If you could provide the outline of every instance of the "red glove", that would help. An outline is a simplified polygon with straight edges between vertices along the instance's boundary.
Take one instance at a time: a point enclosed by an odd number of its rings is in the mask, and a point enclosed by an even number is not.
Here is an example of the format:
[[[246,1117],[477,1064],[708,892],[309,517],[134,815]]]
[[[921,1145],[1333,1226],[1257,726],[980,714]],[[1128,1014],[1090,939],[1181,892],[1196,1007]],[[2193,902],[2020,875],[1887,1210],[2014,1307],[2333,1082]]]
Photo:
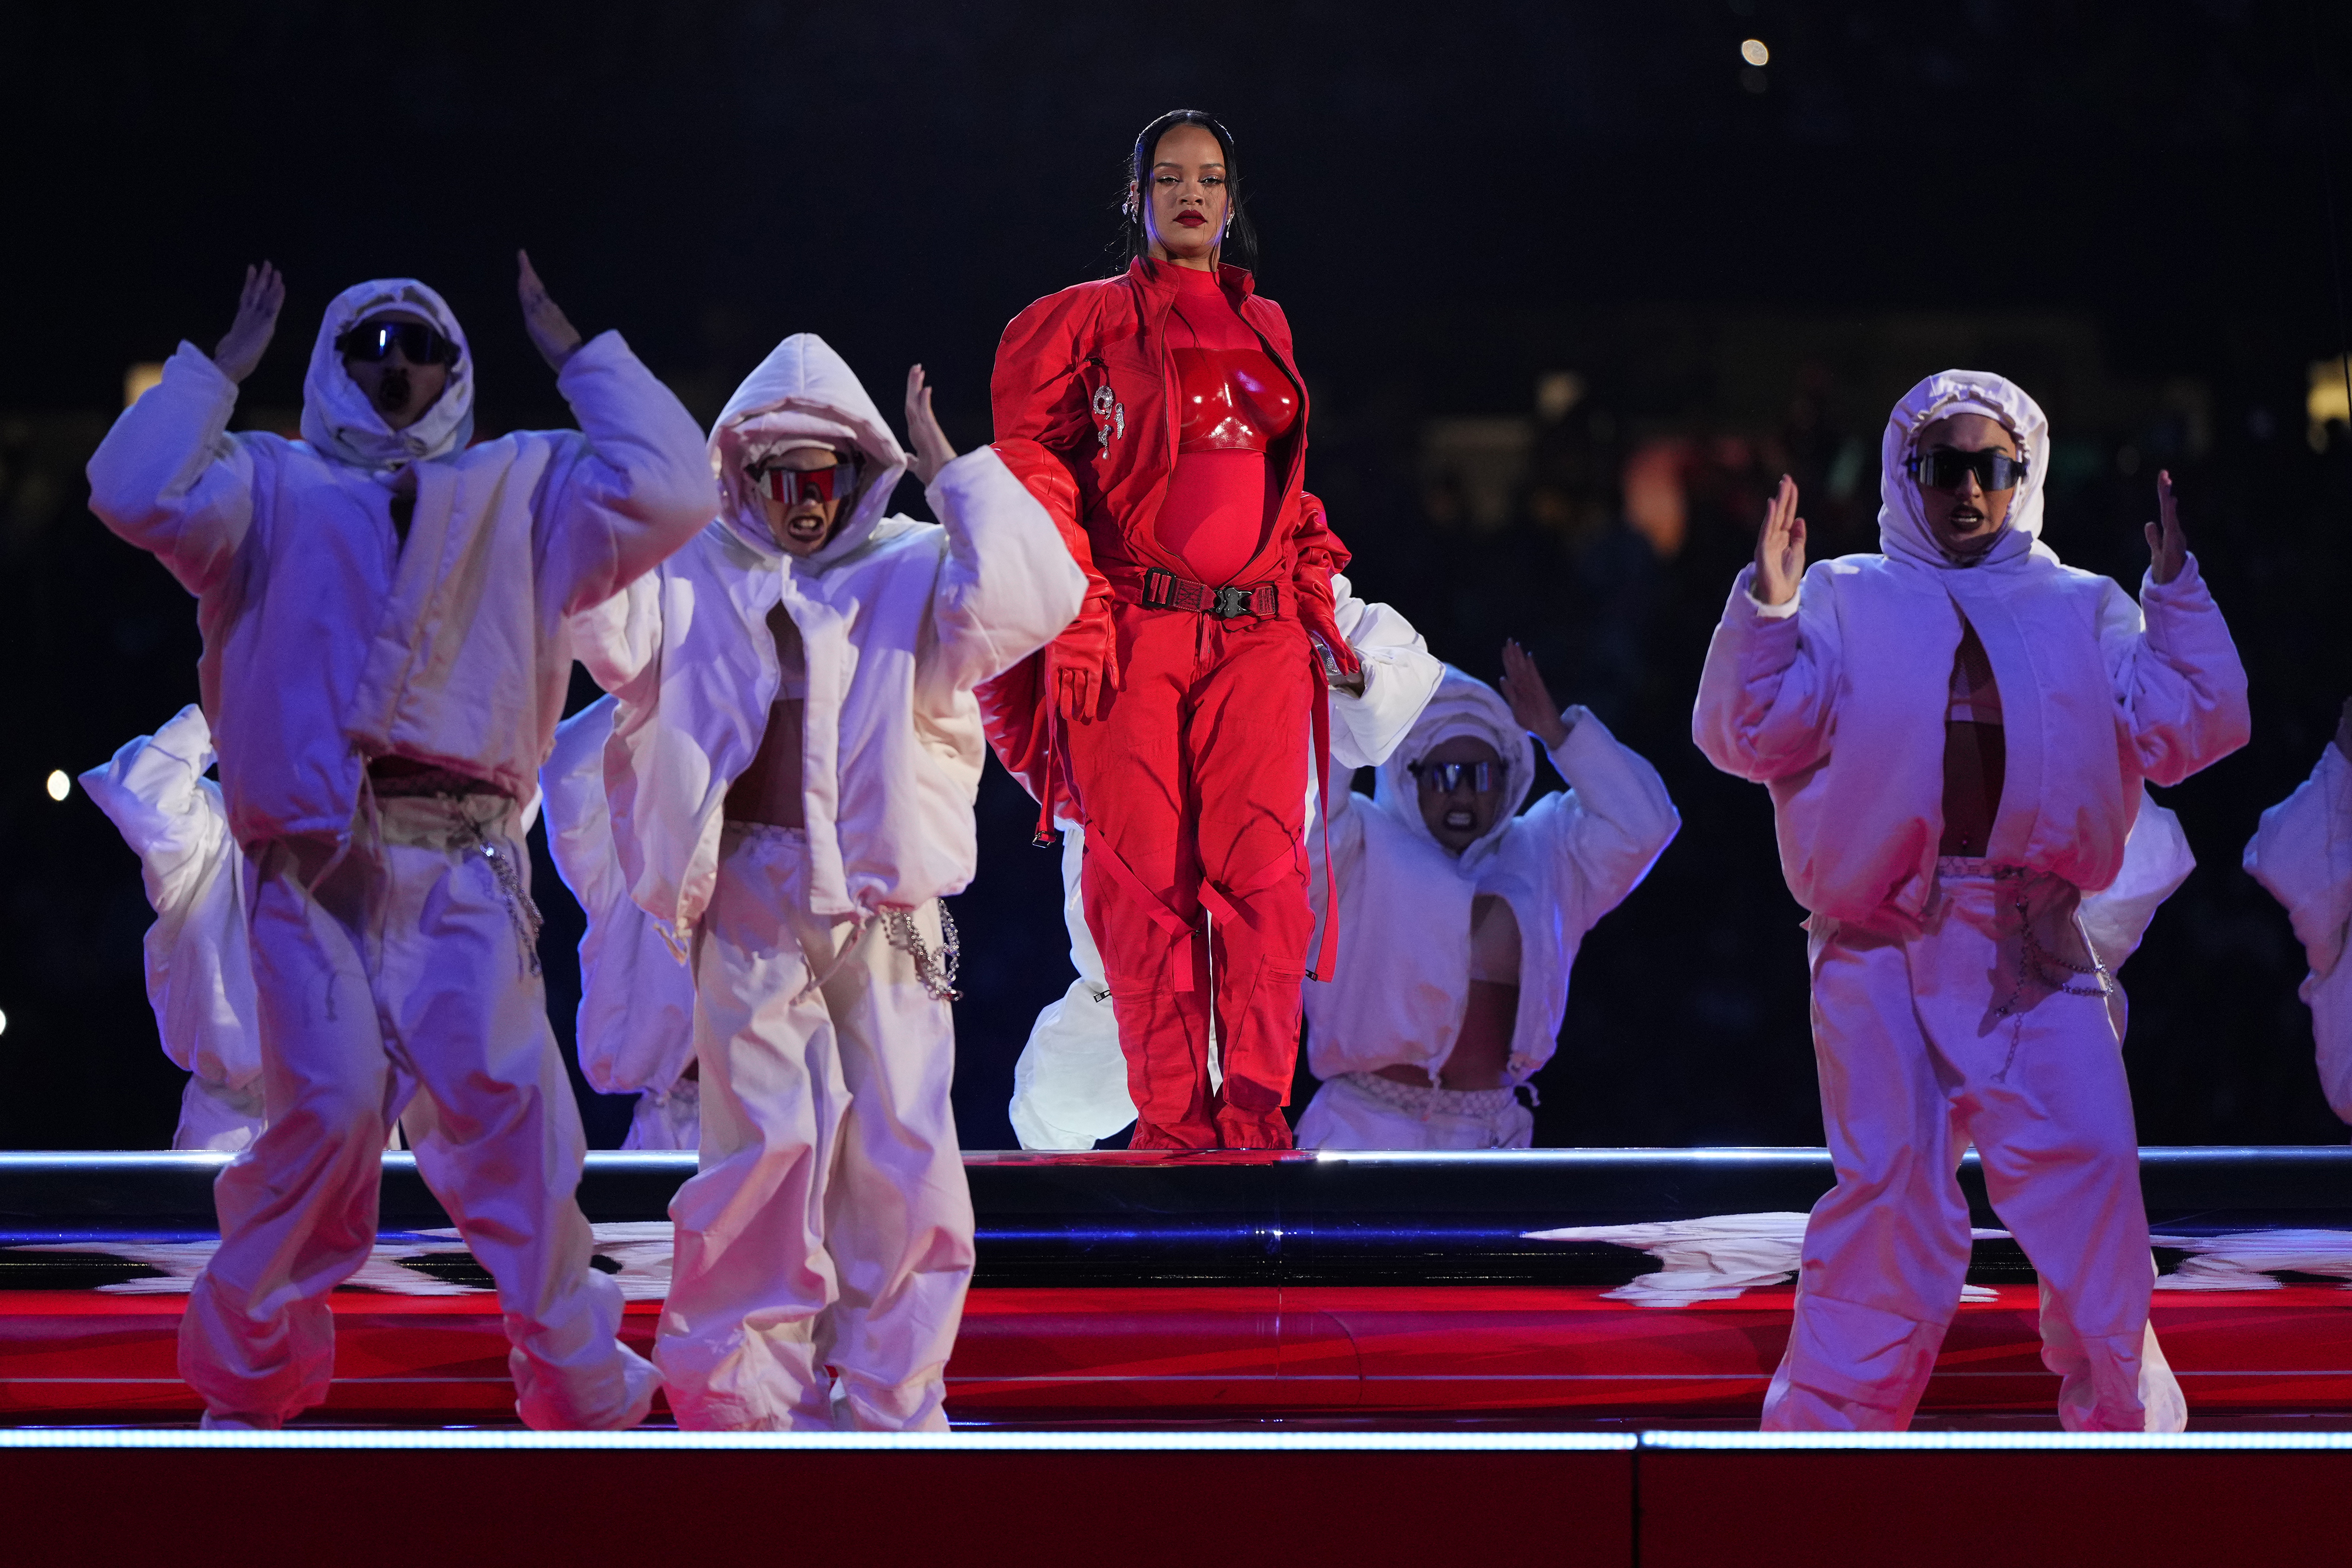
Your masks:
[[[1000,458],[1042,502],[1087,581],[1087,591],[1077,616],[1045,650],[1046,679],[1039,698],[1066,721],[1083,721],[1097,717],[1111,692],[1120,688],[1110,585],[1092,562],[1090,541],[1080,520],[1077,486],[1066,465],[1048,448],[1030,439],[1008,439],[993,445]]]
[[[1108,699],[1122,685],[1107,590],[1099,605],[1091,593],[1079,616],[1045,649],[1048,687],[1047,697],[1064,721],[1087,721],[1099,716]]]
[[[1298,495],[1292,535],[1295,550],[1294,593],[1301,625],[1327,647],[1343,674],[1355,674],[1361,668],[1357,656],[1337,626],[1335,597],[1330,586],[1330,577],[1349,561],[1349,553],[1329,529],[1321,501],[1303,489]]]

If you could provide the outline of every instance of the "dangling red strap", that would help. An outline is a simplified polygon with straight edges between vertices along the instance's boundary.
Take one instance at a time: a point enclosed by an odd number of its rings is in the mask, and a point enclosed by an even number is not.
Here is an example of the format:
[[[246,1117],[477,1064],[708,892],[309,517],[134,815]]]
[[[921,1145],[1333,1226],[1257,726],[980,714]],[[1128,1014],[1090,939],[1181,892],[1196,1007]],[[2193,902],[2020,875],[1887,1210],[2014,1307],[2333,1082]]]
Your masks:
[[[1050,693],[1044,705],[1044,721],[1046,727],[1045,762],[1039,796],[1040,811],[1037,826],[1033,836],[1033,844],[1037,847],[1049,847],[1054,843],[1055,806],[1062,792],[1060,746],[1061,742],[1058,704],[1053,700]]]
[[[1311,973],[1312,978],[1327,983],[1331,979],[1336,963],[1336,931],[1339,912],[1336,893],[1336,882],[1328,839],[1328,819],[1330,813],[1330,717],[1328,679],[1320,659],[1309,655],[1316,674],[1317,690],[1312,710],[1313,740],[1318,784],[1318,826],[1322,840],[1326,890],[1323,929]]]
[[[1181,993],[1193,991],[1192,943],[1198,933],[1179,918],[1141,881],[1090,820],[1087,825],[1086,854],[1090,857],[1099,853],[1114,876],[1160,929],[1178,938],[1174,954],[1173,990]]]
[[[1288,871],[1303,870],[1301,848],[1296,843],[1281,851],[1227,890],[1204,879],[1201,889],[1202,900],[1221,918],[1237,924],[1248,923],[1245,917],[1233,900],[1243,900],[1277,880]]]

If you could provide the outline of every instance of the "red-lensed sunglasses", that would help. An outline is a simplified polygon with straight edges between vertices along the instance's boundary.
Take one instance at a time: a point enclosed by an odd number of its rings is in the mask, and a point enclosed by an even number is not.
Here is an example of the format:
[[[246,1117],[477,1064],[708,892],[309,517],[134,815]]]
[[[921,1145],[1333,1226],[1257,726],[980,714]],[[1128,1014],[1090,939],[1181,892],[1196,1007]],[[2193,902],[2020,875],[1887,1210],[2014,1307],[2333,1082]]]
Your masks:
[[[788,507],[806,502],[824,504],[847,496],[855,490],[860,466],[854,460],[844,460],[824,468],[799,470],[778,467],[766,468],[751,476],[758,489],[769,499]]]

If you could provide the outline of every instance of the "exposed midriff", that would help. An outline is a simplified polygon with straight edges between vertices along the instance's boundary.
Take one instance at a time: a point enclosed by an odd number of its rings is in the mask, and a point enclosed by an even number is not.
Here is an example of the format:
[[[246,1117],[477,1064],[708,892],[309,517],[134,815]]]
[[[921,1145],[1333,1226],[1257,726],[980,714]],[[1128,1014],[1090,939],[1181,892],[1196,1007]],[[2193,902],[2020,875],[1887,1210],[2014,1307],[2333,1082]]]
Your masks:
[[[722,810],[727,819],[798,828],[805,826],[802,765],[807,677],[804,649],[795,625],[781,603],[769,613],[766,624],[774,641],[782,678],[760,744],[751,762],[730,785]]]
[[[1439,1087],[1453,1090],[1482,1090],[1501,1088],[1507,1079],[1517,1022],[1522,954],[1520,928],[1507,900],[1492,893],[1478,895],[1473,901],[1469,976],[1464,1010],[1454,1046],[1440,1069]],[[1379,1069],[1380,1075],[1406,1084],[1427,1085],[1427,1074],[1422,1068],[1399,1065]]]
[[[1986,651],[1972,626],[1965,623],[1950,680],[1944,758],[1943,830],[1938,851],[1941,855],[1976,858],[1987,855],[2005,783],[2005,736],[2000,699]]]

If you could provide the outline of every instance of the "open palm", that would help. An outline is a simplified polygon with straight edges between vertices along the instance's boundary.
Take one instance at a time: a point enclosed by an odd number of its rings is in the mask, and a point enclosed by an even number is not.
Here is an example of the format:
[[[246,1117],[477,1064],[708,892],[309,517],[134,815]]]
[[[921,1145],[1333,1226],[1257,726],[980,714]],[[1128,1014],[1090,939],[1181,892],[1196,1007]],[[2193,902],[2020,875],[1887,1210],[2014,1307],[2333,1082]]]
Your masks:
[[[1789,603],[1798,593],[1805,568],[1806,523],[1797,513],[1798,489],[1792,479],[1784,474],[1770,502],[1758,539],[1753,594],[1763,604],[1776,606]]]
[[[215,364],[234,382],[242,383],[257,367],[273,337],[285,296],[284,277],[267,260],[247,268],[236,316],[228,332],[219,342],[212,355]]]

